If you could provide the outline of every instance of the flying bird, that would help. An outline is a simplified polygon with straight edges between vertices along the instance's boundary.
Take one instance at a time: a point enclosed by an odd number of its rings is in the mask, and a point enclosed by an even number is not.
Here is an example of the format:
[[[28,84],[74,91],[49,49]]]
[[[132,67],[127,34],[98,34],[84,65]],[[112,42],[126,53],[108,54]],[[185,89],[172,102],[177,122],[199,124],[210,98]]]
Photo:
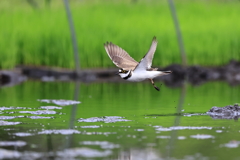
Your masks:
[[[156,86],[155,85],[153,79],[159,76],[166,75],[172,73],[172,71],[158,71],[158,68],[153,68],[151,67],[154,54],[156,50],[157,44],[158,43],[156,39],[156,37],[154,37],[152,41],[152,43],[149,50],[141,60],[142,61],[138,62],[131,57],[127,52],[118,46],[110,42],[106,42],[104,45],[106,51],[108,55],[115,65],[120,68],[118,72],[118,73],[121,77],[122,78],[128,81],[137,82],[149,79],[154,88],[158,91],[161,90]]]

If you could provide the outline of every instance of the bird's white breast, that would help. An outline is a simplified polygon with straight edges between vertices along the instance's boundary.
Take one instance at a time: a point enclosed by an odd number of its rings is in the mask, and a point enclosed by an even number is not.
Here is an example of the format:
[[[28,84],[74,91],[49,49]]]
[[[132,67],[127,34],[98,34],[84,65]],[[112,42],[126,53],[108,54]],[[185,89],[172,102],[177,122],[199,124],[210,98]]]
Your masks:
[[[160,75],[162,73],[159,71],[148,71],[134,72],[133,70],[132,75],[131,77],[126,80],[136,82],[142,81],[146,79],[152,79]]]

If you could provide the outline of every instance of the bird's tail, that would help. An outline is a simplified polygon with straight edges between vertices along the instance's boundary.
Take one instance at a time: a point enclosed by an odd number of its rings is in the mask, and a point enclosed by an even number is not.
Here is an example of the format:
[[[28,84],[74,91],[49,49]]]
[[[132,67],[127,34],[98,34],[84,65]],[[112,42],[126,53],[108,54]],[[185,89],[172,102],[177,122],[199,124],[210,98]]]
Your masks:
[[[173,72],[171,71],[160,71],[160,75],[168,75],[169,74]]]

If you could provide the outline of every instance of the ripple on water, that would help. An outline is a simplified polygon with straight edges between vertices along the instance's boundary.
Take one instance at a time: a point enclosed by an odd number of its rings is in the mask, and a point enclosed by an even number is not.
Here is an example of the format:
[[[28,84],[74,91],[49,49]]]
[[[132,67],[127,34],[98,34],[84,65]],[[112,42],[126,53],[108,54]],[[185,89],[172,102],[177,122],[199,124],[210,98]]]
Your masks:
[[[0,147],[0,159],[20,159],[29,160],[27,159],[36,160],[41,158],[45,159],[48,157],[50,158],[55,157],[58,159],[74,159],[78,157],[88,158],[103,157],[111,156],[112,152],[111,150],[97,150],[84,147],[82,148],[76,148],[66,149],[62,151],[53,152],[45,153],[40,153],[36,152],[28,151],[21,152],[17,151],[2,149]]]
[[[224,131],[220,130],[216,130],[217,133],[222,133]]]
[[[184,136],[178,136],[179,141],[180,140],[183,140],[187,138]]]
[[[76,148],[68,149],[61,151],[57,152],[57,156],[61,157],[62,158],[69,158],[67,159],[71,158],[80,157],[78,156],[88,158],[100,157],[104,157],[108,156],[112,154],[112,151],[110,150],[99,151],[99,150],[87,148],[83,147],[85,148]]]
[[[170,139],[172,137],[170,136],[165,136],[161,135],[163,136],[158,136],[155,138],[166,139]]]
[[[54,109],[62,109],[62,107],[52,106],[42,106],[38,108],[43,109],[47,109],[45,110],[51,109],[49,110]]]
[[[193,135],[189,136],[192,138],[199,139],[205,139],[216,138],[214,136],[210,135],[200,134],[196,134],[198,135]]]
[[[16,125],[22,123],[20,122],[15,122],[1,121],[0,119],[0,126],[11,125]]]
[[[1,120],[12,119],[16,118],[16,116],[0,116],[0,118]]]
[[[100,128],[100,126],[96,125],[92,125],[88,126],[79,126],[82,128]]]
[[[36,119],[50,119],[54,117],[50,117],[38,116],[30,116],[27,118]]]
[[[105,116],[103,117],[94,117],[83,119],[85,118],[81,118],[77,121],[82,122],[103,122],[108,123],[119,122],[130,121],[132,120],[122,119],[125,117],[113,116]]]
[[[236,141],[235,140],[231,141],[223,145],[224,147],[231,148],[235,148],[239,147],[240,143],[240,141]]]
[[[21,109],[26,109],[26,107],[13,107],[15,106],[6,107],[2,106],[4,107],[0,107],[1,112],[2,111],[4,110],[8,110]]]
[[[53,103],[57,105],[64,106],[78,104],[82,103],[79,101],[70,100],[66,100],[60,99],[61,100],[47,99],[38,99],[38,101],[48,103]]]
[[[23,137],[32,136],[34,134],[22,132],[19,132],[17,133],[12,134],[16,136]]]
[[[36,111],[19,111],[19,113],[26,113],[39,115],[44,114],[56,114],[56,111],[48,110],[38,110]]]
[[[183,116],[189,117],[194,116],[206,116],[208,114],[204,113],[183,113]]]
[[[83,141],[81,142],[80,143],[80,144],[85,145],[95,145],[99,146],[103,149],[111,149],[118,148],[121,146],[119,144],[115,144],[107,141]]]
[[[23,141],[0,141],[0,146],[12,146],[21,147],[26,145],[27,143]]]
[[[27,160],[29,159],[33,160],[38,159],[42,157],[42,154],[40,153],[27,151],[22,153],[18,151],[9,150],[3,149],[0,148],[0,159],[23,159]]]
[[[174,126],[166,128],[161,126],[153,126],[155,127],[157,131],[165,131],[180,130],[186,130],[184,129],[195,130],[206,129],[211,130],[212,128],[213,127],[199,126],[200,127],[194,126]]]
[[[40,132],[37,133],[40,134],[60,134],[64,135],[75,134],[80,134],[81,132],[77,130],[69,129],[62,129],[58,130],[44,130]]]
[[[0,159],[13,159],[20,158],[21,157],[21,153],[17,151],[14,151],[3,149],[0,148]]]
[[[86,131],[82,132],[81,134],[90,135],[103,135],[107,136],[111,134],[117,134],[117,132],[84,132]]]

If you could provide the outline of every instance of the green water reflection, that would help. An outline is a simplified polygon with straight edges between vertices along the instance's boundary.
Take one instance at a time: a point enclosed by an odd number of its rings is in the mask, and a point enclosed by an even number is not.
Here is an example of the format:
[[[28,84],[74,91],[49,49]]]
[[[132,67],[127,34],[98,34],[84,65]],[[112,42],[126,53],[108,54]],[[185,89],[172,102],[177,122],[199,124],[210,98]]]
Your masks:
[[[69,151],[65,149],[91,149],[102,153],[98,155],[87,150],[87,156],[81,153],[71,157],[75,157],[98,159],[129,159],[130,156],[133,159],[165,159],[169,158],[178,159],[235,159],[239,158],[238,150],[239,136],[239,122],[232,120],[213,119],[209,116],[205,115],[199,115],[185,116],[192,113],[204,113],[209,110],[212,106],[224,106],[240,102],[240,86],[231,87],[226,82],[211,82],[195,87],[188,84],[181,88],[171,88],[167,87],[163,84],[159,93],[148,83],[94,83],[90,84],[82,83],[48,82],[29,81],[20,85],[8,88],[3,88],[0,90],[1,104],[0,120],[10,122],[20,122],[20,124],[14,125],[9,125],[1,124],[0,133],[0,142],[11,141],[22,141],[27,143],[23,146],[11,146],[2,145],[0,148],[17,151],[24,153],[28,151],[39,153],[41,157],[52,155],[56,157],[62,157],[59,151]],[[76,105],[63,106],[59,109],[53,109],[56,113],[39,115],[22,112],[23,111],[39,111],[41,106],[61,106],[41,102],[37,99],[61,99],[82,101]],[[95,122],[78,122],[80,118],[102,117],[105,116],[119,116],[131,121],[122,121],[113,123]],[[188,128],[171,129],[172,126],[183,126]],[[30,116],[41,116],[45,119],[34,119]],[[14,117],[10,119],[1,116]],[[177,107],[182,104],[181,110]],[[67,128],[70,133],[64,132]],[[201,135],[196,139],[193,137]],[[30,136],[25,134],[30,132]],[[22,137],[20,133],[24,133]],[[183,114],[176,114],[179,112]]]

